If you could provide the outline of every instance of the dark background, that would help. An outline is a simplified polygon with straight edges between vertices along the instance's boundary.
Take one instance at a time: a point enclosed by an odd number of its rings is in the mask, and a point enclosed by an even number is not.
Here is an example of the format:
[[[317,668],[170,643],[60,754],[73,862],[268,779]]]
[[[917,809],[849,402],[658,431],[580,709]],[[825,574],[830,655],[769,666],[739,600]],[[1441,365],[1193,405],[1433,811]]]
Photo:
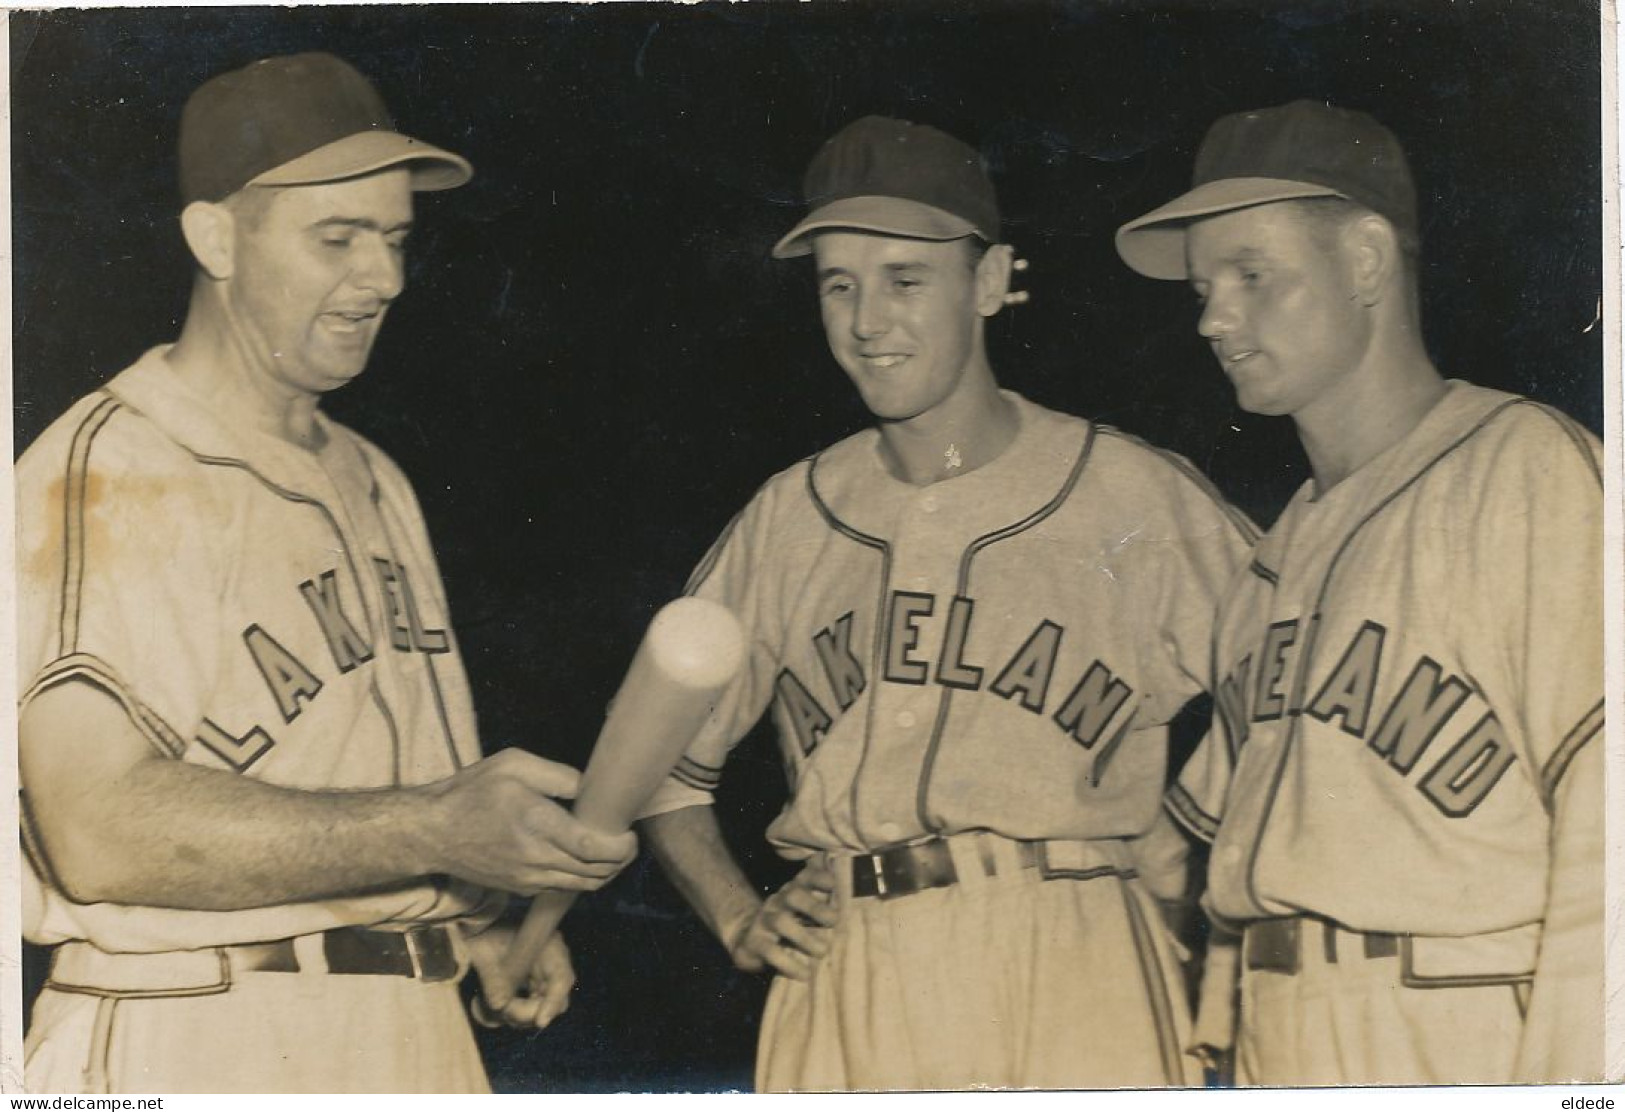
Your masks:
[[[1088,3],[154,9],[11,13],[16,430],[19,451],[77,397],[177,332],[190,278],[173,186],[175,129],[186,94],[209,76],[268,54],[325,48],[373,76],[404,130],[467,155],[478,174],[467,189],[421,197],[406,294],[393,310],[366,375],[327,407],[394,455],[417,485],[441,559],[489,750],[515,744],[580,765],[644,625],[766,476],[863,425],[866,414],[824,348],[807,265],[771,261],[767,247],[797,218],[799,174],[820,142],[852,118],[875,111],[939,125],[981,147],[989,160],[1033,301],[994,320],[989,343],[1002,381],[1039,402],[1116,424],[1190,457],[1241,507],[1267,525],[1307,472],[1289,422],[1243,415],[1194,330],[1196,303],[1186,287],[1132,275],[1110,246],[1116,226],[1183,191],[1200,136],[1219,114],[1311,96],[1370,111],[1397,131],[1410,152],[1422,195],[1424,313],[1430,350],[1447,375],[1536,396],[1602,430],[1599,23],[1596,5],[1575,0],[1128,4]],[[739,973],[645,858],[566,922],[581,981],[571,1011],[545,1034],[481,1034],[496,1087],[520,1092],[747,1088],[762,982]],[[718,809],[764,887],[783,875],[759,838],[785,787],[771,740],[758,731],[736,754]]]

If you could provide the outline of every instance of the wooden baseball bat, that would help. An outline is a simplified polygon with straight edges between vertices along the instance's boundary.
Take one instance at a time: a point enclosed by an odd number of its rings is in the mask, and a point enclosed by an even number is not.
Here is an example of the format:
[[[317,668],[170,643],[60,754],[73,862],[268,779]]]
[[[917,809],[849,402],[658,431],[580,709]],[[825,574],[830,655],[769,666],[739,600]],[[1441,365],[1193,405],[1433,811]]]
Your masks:
[[[610,707],[581,781],[573,812],[585,825],[610,834],[625,831],[702,727],[718,696],[743,667],[745,653],[744,636],[738,621],[726,607],[706,599],[685,597],[670,602],[655,615]],[[520,986],[576,894],[571,891],[547,890],[534,898],[505,961],[511,976]],[[475,1019],[490,1026],[494,1020],[481,999],[476,999]]]

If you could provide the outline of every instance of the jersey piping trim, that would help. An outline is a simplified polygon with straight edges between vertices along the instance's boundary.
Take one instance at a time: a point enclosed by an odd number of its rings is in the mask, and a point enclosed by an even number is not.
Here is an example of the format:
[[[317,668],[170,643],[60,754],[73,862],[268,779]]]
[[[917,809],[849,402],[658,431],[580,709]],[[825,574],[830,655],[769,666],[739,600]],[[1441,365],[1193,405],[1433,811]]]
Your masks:
[[[1341,560],[1362,530],[1384,512],[1434,468],[1512,407],[1527,403],[1522,399],[1512,399],[1497,406],[1459,437],[1419,467],[1348,530],[1328,563],[1307,622],[1300,652],[1303,663],[1298,670],[1290,705],[1302,706],[1324,603],[1339,569]],[[1297,742],[1304,716],[1295,714],[1291,720],[1274,767],[1268,794],[1249,848],[1244,876],[1247,895],[1255,914],[1268,916],[1257,888],[1257,871],[1259,852],[1283,779],[1288,760]]]
[[[968,597],[972,565],[975,558],[995,544],[1030,530],[1056,512],[1074,492],[1089,461],[1097,438],[1097,427],[1091,422],[1084,422],[1084,435],[1077,460],[1050,501],[1021,520],[975,539],[968,544],[962,556],[956,589],[959,596]],[[920,770],[916,799],[916,814],[923,830],[941,832],[930,818],[928,806],[929,787],[936,760],[946,734],[946,723],[952,703],[953,689],[943,687],[931,737]],[[879,675],[877,655],[875,675]],[[871,712],[875,702],[871,699]]]
[[[840,520],[818,492],[815,480],[817,468],[823,457],[819,455],[809,461],[805,481],[807,496],[828,527],[840,535],[879,552],[881,557],[879,592],[874,613],[878,616],[884,614],[886,593],[890,581],[891,547],[886,541],[860,532]],[[860,813],[858,795],[874,732],[877,700],[871,696],[866,705],[862,746],[855,768],[849,793],[849,806],[853,824],[857,824]],[[871,636],[870,675],[877,677],[883,675],[882,660],[883,622],[877,620]]]
[[[1601,732],[1605,718],[1604,701],[1600,700],[1564,738],[1547,762],[1540,775],[1540,786],[1543,800],[1549,813],[1555,811],[1555,803],[1558,786],[1577,753],[1593,738]]]
[[[683,596],[692,596],[709,576],[717,564],[728,541],[736,531],[743,514],[743,510],[732,517],[721,534],[712,544],[685,584],[683,591]]]
[[[402,777],[400,760],[401,744],[398,731],[392,714],[378,687],[375,673],[369,677],[368,692],[373,702],[384,722],[389,733],[391,743],[392,771],[393,783],[397,786],[401,785]]]
[[[1279,585],[1279,577],[1277,573],[1266,566],[1259,559],[1255,558],[1249,563],[1248,570],[1259,578],[1271,584],[1272,588]]]
[[[1118,885],[1130,925],[1144,990],[1153,1016],[1166,1083],[1171,1086],[1184,1084],[1180,1045],[1171,1012],[1167,984],[1144,916],[1127,881]]]
[[[671,775],[689,787],[704,791],[712,791],[721,784],[721,770],[704,765],[685,755],[681,757],[672,771]]]
[[[453,769],[461,769],[463,765],[457,747],[432,653],[420,653],[441,727],[443,738]],[[383,512],[380,502],[381,488],[371,462],[363,450],[360,455],[371,486],[370,497],[380,509],[379,519],[391,561],[400,564],[396,548],[394,532],[391,526],[391,514]],[[401,745],[392,717],[386,709],[385,713],[390,722],[396,784],[401,783]],[[385,703],[374,681],[373,693],[381,708]],[[444,623],[447,628],[448,643],[451,636],[449,619]]]
[[[722,532],[712,544],[689,577],[682,592],[684,596],[693,595],[711,574],[719,560],[729,540],[737,530],[745,512],[741,510],[731,518]],[[809,464],[808,484],[815,503],[823,513],[823,508],[811,486],[811,468],[816,462],[817,457],[808,457],[800,462]],[[759,498],[773,480],[758,487],[750,502]],[[826,521],[829,515],[825,513]]]
[[[334,534],[351,574],[370,627],[372,623],[355,558],[331,509],[318,500],[283,487],[262,474],[246,461],[227,457],[208,456],[185,449],[199,464],[240,470],[253,478],[277,496],[294,503],[310,506],[320,513]],[[399,758],[400,754],[400,741],[394,718],[373,680],[371,695],[383,714],[390,732],[394,754],[396,783],[400,782]],[[432,662],[430,669],[433,692],[444,723],[444,710],[441,705],[438,683],[433,681]],[[370,628],[369,632],[375,638],[379,636],[379,630]],[[448,726],[447,743],[451,744]],[[455,762],[455,747],[452,745]]]
[[[1551,419],[1570,440],[1590,469],[1599,486],[1603,483],[1600,465],[1581,426],[1569,416],[1547,406],[1525,399],[1520,399],[1516,404],[1529,407]]]
[[[74,679],[84,680],[116,699],[134,726],[160,754],[175,758],[182,757],[187,745],[163,718],[142,702],[129,688],[110,665],[89,653],[76,653],[60,659],[47,666],[19,701],[19,708],[24,707],[46,689]]]
[[[1256,544],[1261,534],[1257,526],[1239,510],[1229,503],[1210,479],[1187,460],[1175,453],[1158,447],[1134,435],[1109,425],[1096,425],[1099,432],[1134,445],[1152,454],[1197,487],[1230,522],[1250,547]]]
[[[229,457],[218,457],[203,455],[183,447],[200,465],[230,468],[242,471],[256,480],[277,496],[294,503],[310,506],[318,511],[326,521],[338,541],[357,588],[357,594],[365,610],[365,593],[360,587],[362,580],[349,547],[344,541],[344,535],[331,509],[321,501],[283,487],[262,474],[246,461]],[[377,630],[368,630],[375,638],[378,634]]]
[[[1164,809],[1190,833],[1209,843],[1214,842],[1218,834],[1219,820],[1206,814],[1182,785],[1175,783],[1166,790],[1163,801]]]
[[[59,652],[71,655],[77,648],[84,574],[87,560],[85,518],[89,474],[88,461],[94,441],[108,421],[124,404],[111,395],[104,395],[77,428],[71,442],[64,489],[64,563],[59,615]]]
[[[460,769],[464,766],[456,745],[435,663],[435,655],[425,653],[421,655],[431,687],[437,712],[450,758],[454,769]]]

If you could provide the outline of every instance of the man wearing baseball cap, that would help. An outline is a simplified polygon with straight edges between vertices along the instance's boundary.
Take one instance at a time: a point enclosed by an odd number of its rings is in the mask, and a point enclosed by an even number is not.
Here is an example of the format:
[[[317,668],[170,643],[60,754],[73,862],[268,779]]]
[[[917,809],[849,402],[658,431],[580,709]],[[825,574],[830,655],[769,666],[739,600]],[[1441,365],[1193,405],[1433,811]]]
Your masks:
[[[1597,439],[1567,416],[1523,398],[1440,377],[1423,345],[1417,298],[1418,206],[1406,158],[1394,134],[1365,114],[1304,101],[1219,119],[1198,151],[1193,189],[1118,231],[1118,252],[1139,273],[1191,283],[1202,303],[1198,327],[1247,411],[1292,417],[1312,471],[1225,597],[1216,636],[1217,708],[1213,729],[1168,795],[1170,812],[1213,846],[1205,903],[1219,929],[1241,934],[1240,950],[1215,948],[1197,1038],[1217,1050],[1230,1043],[1233,979],[1240,964],[1239,1077],[1260,1085],[1502,1083],[1596,1079],[1602,1074],[1602,722],[1601,487]]]
[[[985,324],[1010,301],[1014,251],[1001,238],[1000,208],[976,150],[932,127],[868,116],[837,132],[814,158],[804,180],[809,212],[772,250],[777,258],[811,258],[829,348],[875,418],[868,429],[774,476],[726,530],[692,576],[689,592],[721,601],[741,617],[753,648],[747,667],[653,802],[645,829],[657,855],[741,969],[775,973],[760,1037],[756,1084],[766,1091],[1183,1085],[1194,1079],[1182,1050],[1189,1030],[1177,966],[1155,897],[1183,893],[1183,839],[1159,815],[1170,718],[1205,684],[1216,591],[1243,562],[1252,531],[1185,462],[1104,426],[1050,411],[998,386],[987,352]],[[805,863],[791,883],[762,900],[727,851],[710,805],[729,751],[771,706],[790,782],[790,800],[767,834],[781,856]]]
[[[509,892],[598,887],[631,857],[634,840],[596,835],[551,800],[574,792],[575,772],[516,750],[481,760],[471,701],[427,534],[409,483],[382,452],[320,412],[323,397],[361,373],[384,316],[401,291],[414,192],[458,187],[472,174],[463,158],[398,133],[370,82],[329,54],[269,58],[206,82],[186,104],[180,134],[181,229],[197,265],[189,310],[177,342],[153,350],[66,412],[18,462],[20,731],[27,938],[58,947],[27,1036],[26,1085],[44,1092],[484,1091],[487,1086],[456,988],[469,963],[498,978],[509,935],[490,925]],[[574,977],[563,945],[548,948],[504,1020],[542,1026],[562,1009]]]

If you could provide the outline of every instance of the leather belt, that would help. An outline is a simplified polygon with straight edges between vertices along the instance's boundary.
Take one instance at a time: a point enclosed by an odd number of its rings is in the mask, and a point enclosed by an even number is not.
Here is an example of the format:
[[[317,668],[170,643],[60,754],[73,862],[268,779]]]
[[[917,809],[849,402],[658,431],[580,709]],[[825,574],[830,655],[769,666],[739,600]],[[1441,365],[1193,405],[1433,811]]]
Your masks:
[[[405,976],[432,983],[457,979],[458,963],[449,932],[442,926],[412,928],[401,932],[351,928],[334,928],[319,935],[327,973],[335,975],[366,975]],[[294,939],[270,943],[222,948],[233,972],[296,973],[302,970]]]
[[[1381,932],[1354,931],[1328,920],[1306,915],[1253,921],[1246,925],[1243,943],[1243,962],[1247,970],[1293,975],[1301,970],[1311,947],[1318,947],[1322,962],[1329,964],[1352,958],[1374,959],[1398,956],[1401,935]]]
[[[854,897],[874,897],[890,899],[926,890],[954,885],[960,878],[948,841],[941,837],[922,842],[892,847],[873,853],[851,857],[851,892]],[[1039,863],[1039,855],[1033,843],[1012,841],[1021,868],[1033,868]],[[993,876],[997,870],[992,858],[981,859],[984,875]]]

